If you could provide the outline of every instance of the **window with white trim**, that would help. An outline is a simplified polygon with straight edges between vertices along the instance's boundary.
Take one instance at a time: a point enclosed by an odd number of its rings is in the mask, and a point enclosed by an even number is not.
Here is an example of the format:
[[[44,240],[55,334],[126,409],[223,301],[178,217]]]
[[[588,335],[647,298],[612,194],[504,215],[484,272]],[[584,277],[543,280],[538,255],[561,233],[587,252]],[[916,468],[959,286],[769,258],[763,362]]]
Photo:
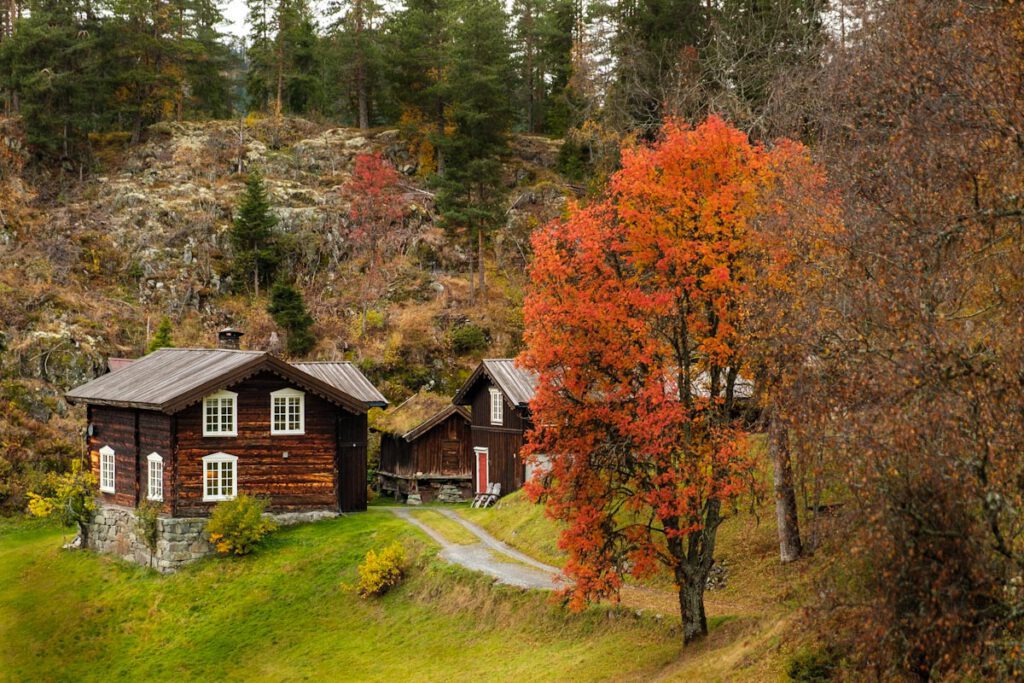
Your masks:
[[[116,493],[115,476],[115,451],[109,446],[105,446],[99,449],[100,467],[100,492]]]
[[[223,390],[207,396],[203,401],[203,436],[237,436],[237,393]]]
[[[237,492],[237,456],[224,453],[215,453],[202,458],[204,478],[203,485],[203,501],[220,501],[233,499]]]
[[[271,433],[276,435],[289,434],[304,434],[304,393],[295,389],[287,388],[271,392]]]
[[[155,501],[163,501],[163,459],[158,453],[154,452],[147,456],[148,476],[148,484],[147,499]]]
[[[492,425],[503,425],[503,397],[500,391],[496,388],[490,388],[490,420]]]

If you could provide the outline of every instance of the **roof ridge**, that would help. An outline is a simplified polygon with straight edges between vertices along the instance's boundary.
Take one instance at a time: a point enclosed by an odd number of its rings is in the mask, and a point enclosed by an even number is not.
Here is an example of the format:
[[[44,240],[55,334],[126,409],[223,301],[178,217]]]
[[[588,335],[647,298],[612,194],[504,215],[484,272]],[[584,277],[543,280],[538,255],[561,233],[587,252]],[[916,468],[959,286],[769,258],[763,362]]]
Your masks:
[[[321,360],[319,361],[290,361],[293,365],[300,364],[304,365],[325,364],[355,364],[351,361],[339,360],[333,361],[329,361]]]

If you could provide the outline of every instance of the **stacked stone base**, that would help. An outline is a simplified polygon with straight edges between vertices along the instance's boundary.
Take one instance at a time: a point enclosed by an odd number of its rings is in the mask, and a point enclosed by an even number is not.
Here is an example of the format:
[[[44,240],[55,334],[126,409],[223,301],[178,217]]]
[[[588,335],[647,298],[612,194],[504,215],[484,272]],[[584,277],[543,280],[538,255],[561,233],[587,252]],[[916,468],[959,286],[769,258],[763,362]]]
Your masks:
[[[207,519],[201,517],[179,518],[159,518],[156,550],[151,557],[149,550],[139,537],[134,509],[101,504],[88,528],[87,547],[96,551],[117,556],[125,560],[145,566],[150,566],[164,573],[172,572],[191,562],[214,553],[216,549],[210,544],[206,528]],[[284,526],[336,517],[336,512],[324,510],[316,510],[268,515]]]
[[[205,531],[206,518],[159,518],[156,549],[151,558],[149,550],[139,537],[136,518],[133,509],[104,505],[98,509],[88,529],[87,547],[96,551],[114,555],[131,562],[152,567],[162,572],[171,572],[197,559],[212,554],[214,550]]]

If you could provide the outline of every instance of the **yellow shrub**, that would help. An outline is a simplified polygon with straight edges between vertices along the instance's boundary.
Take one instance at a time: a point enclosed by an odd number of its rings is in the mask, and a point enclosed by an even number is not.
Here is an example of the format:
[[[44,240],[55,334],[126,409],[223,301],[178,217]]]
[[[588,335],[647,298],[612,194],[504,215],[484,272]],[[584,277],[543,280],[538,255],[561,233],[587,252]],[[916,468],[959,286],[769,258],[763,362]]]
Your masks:
[[[399,583],[403,577],[406,558],[404,549],[399,543],[393,543],[382,550],[378,553],[372,549],[368,551],[364,562],[358,566],[359,579],[357,590],[364,597],[378,596],[382,595]]]

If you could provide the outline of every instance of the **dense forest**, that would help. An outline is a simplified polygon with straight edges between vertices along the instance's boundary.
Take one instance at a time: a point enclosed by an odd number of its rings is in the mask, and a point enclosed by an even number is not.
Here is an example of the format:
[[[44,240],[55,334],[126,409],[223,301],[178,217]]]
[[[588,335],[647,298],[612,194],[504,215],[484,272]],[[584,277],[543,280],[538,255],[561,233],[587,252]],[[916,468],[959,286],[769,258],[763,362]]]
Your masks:
[[[80,417],[61,400],[62,391],[101,370],[107,355],[133,355],[171,344],[209,344],[211,331],[227,323],[244,328],[251,345],[293,356],[354,359],[393,401],[424,387],[450,393],[481,355],[519,356],[541,374],[535,451],[593,454],[555,462],[556,479],[533,491],[567,527],[574,603],[615,596],[627,574],[648,575],[664,564],[678,588],[687,642],[707,635],[702,593],[715,559],[715,529],[749,500],[771,500],[778,512],[781,562],[827,557],[798,631],[813,645],[807,680],[1014,680],[1023,674],[1024,500],[1022,338],[1024,322],[1024,7],[1010,0],[411,0],[391,4],[367,0],[247,0],[246,36],[228,37],[217,0],[11,0],[0,11],[0,222],[0,406],[0,509],[18,511],[40,478],[80,456]],[[773,487],[750,486],[749,431],[764,433]],[[741,378],[753,380],[757,420],[735,421],[734,389]],[[709,383],[709,403],[690,396],[695,382]]]

